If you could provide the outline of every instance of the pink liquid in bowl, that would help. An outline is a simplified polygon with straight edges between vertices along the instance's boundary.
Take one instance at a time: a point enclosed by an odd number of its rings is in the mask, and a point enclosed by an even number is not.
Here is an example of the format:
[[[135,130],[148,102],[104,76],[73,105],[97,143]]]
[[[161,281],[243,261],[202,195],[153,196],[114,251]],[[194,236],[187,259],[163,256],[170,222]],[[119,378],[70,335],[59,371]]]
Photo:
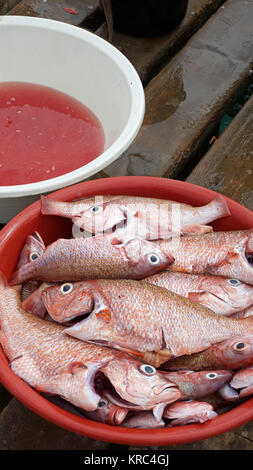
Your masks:
[[[18,82],[1,82],[0,87],[0,186],[24,184],[47,180],[64,174],[81,167],[94,159],[104,151],[104,133],[101,123],[91,110],[77,100],[66,94],[51,88],[34,84]]]

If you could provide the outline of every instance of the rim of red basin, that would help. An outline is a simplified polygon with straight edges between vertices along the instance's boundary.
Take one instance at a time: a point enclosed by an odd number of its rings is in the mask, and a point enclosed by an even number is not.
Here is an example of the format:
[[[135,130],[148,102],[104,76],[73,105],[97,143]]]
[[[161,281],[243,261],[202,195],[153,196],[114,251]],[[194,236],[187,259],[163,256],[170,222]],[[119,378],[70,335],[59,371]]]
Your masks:
[[[99,423],[73,414],[55,405],[39,394],[26,383],[13,373],[8,364],[8,360],[0,347],[0,381],[8,391],[28,408],[45,419],[67,430],[98,440],[125,445],[146,446],[161,446],[188,443],[212,437],[233,429],[253,419],[253,398],[249,399],[244,403],[204,424],[193,424],[169,428],[153,429],[133,429]],[[191,205],[205,204],[219,193],[190,183],[162,178],[138,176],[126,176],[94,180],[81,183],[60,190],[50,194],[50,197],[61,200],[69,200],[85,196],[103,193],[140,195],[165,198],[172,198],[181,202],[187,202],[187,198],[191,197]],[[25,238],[25,229],[28,223],[37,218],[40,212],[40,202],[37,201],[25,209],[11,220],[0,232],[0,254],[8,248],[8,241],[15,236]],[[238,225],[234,229],[249,228],[253,226],[253,212],[234,201],[224,196],[232,213],[223,224],[226,230],[233,229],[233,225]],[[219,229],[219,222],[213,226]]]

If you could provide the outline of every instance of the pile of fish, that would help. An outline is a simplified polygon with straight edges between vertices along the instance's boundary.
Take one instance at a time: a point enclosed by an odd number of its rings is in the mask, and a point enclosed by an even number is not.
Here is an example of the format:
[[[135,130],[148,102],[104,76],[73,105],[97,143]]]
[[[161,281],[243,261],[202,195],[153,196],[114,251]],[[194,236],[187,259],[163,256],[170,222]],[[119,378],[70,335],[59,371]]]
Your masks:
[[[17,267],[8,284],[2,274],[0,280],[0,341],[14,373],[51,400],[75,413],[103,423],[136,428],[162,428],[210,420],[241,402],[253,393],[253,229],[223,232],[214,230],[208,223],[231,214],[221,195],[202,207],[195,207],[171,201],[130,196],[106,196],[86,198],[71,202],[61,202],[44,196],[41,200],[42,215],[54,215],[71,219],[74,225],[72,238],[57,240],[46,247],[39,233],[35,232],[28,236],[19,257]]]

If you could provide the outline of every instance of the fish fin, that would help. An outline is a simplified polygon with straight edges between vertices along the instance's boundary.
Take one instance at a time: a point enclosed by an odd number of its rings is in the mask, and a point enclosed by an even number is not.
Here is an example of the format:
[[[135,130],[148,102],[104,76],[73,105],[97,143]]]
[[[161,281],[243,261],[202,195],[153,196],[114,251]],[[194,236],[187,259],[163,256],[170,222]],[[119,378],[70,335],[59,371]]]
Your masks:
[[[165,407],[167,406],[167,403],[158,403],[153,409],[153,414],[156,420],[159,422],[161,421]]]
[[[21,300],[22,302],[26,300],[29,297],[38,289],[40,285],[40,281],[32,280],[25,282],[22,284],[21,293]]]
[[[102,319],[106,322],[110,322],[111,318],[111,311],[105,306],[95,313],[96,317]]]
[[[42,292],[40,288],[37,288],[32,294],[25,298],[25,299],[22,303],[22,308],[27,312],[32,313],[38,317],[43,318],[46,316],[47,310],[44,303],[42,299]]]
[[[153,352],[149,351],[150,352],[145,352],[143,356],[143,361],[147,363],[152,365],[157,368],[162,364],[173,358],[174,356],[172,355],[170,350],[166,348],[157,352]]]
[[[187,225],[182,228],[181,234],[184,235],[197,235],[213,232],[213,227],[208,225],[194,224],[190,225]]]
[[[133,239],[123,244],[122,247],[126,257],[129,261],[129,263],[134,265],[138,262],[140,258],[141,248],[141,240],[139,239]]]
[[[100,397],[94,390],[94,380],[96,372],[102,367],[103,361],[97,362],[86,362],[88,363],[75,362],[71,363],[66,367],[59,371],[54,375],[46,380],[38,381],[34,388],[41,393],[47,393],[59,395],[74,405],[84,409],[88,411],[92,411],[96,410]]]
[[[247,397],[251,395],[253,395],[253,385],[246,387],[241,390],[240,389],[239,398],[243,398]]]
[[[110,241],[111,245],[122,245],[124,243],[123,239],[122,239],[117,236],[113,236],[113,237]]]
[[[61,201],[57,201],[47,196],[41,195],[41,201],[40,199],[41,205],[41,213],[44,215],[58,215],[58,202],[60,205]]]
[[[210,207],[213,207],[212,206],[216,209],[218,218],[219,217],[223,217],[230,216],[231,214],[230,210],[227,203],[225,199],[222,195],[217,195],[209,204]]]
[[[231,215],[231,213],[227,203],[224,197],[220,195],[218,195],[208,203],[204,206],[198,207],[198,211],[201,218],[200,220],[204,221],[204,223],[208,223],[219,218],[229,216]]]
[[[116,227],[116,231],[117,229],[117,225],[119,226],[126,220],[126,216],[124,212],[124,208],[122,207],[115,207],[113,213],[110,212],[110,215],[104,220],[103,229],[105,231],[112,229],[112,227]],[[106,207],[106,202],[105,205]]]
[[[204,297],[205,297],[207,293],[204,291],[200,292],[188,292],[188,298],[192,301],[199,303],[201,303],[201,302],[203,298]]]
[[[43,240],[39,233],[40,232],[35,231],[31,234],[31,238],[32,237],[41,244],[41,246],[45,248],[45,245]]]
[[[243,282],[247,283],[252,284],[253,280],[253,268],[248,262],[245,253],[245,249],[246,248],[242,247],[238,249],[236,248],[230,251],[225,258],[221,263],[217,265],[213,265],[208,267],[205,272],[209,274],[213,274],[231,278],[233,275],[236,279],[239,271],[240,274],[239,279]]]
[[[11,286],[15,285],[20,284],[32,278],[34,273],[34,269],[37,260],[33,261],[24,265],[19,268],[11,275],[9,283]]]
[[[188,294],[188,298],[192,301],[202,305],[203,306],[213,311],[215,314],[225,316],[230,315],[231,311],[231,308],[227,302],[214,295],[211,293],[203,291],[204,292],[189,292]]]

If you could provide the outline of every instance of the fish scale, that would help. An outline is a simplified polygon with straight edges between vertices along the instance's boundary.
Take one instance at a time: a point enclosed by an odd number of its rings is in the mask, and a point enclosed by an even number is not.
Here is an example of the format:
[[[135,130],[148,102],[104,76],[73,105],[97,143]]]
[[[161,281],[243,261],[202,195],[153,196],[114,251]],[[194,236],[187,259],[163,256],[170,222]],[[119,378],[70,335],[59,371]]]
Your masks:
[[[31,279],[37,279],[45,281],[62,281],[103,278],[130,278],[139,279],[155,273],[167,268],[169,264],[173,261],[172,257],[163,253],[159,247],[155,247],[151,242],[136,239],[124,244],[117,245],[113,244],[110,237],[102,236],[98,237],[67,239],[60,239],[48,246],[42,255],[34,261],[20,267],[11,277],[10,284],[15,285]],[[155,262],[150,261],[150,255],[155,255]]]
[[[171,272],[167,271],[145,278],[146,282],[162,287],[195,301],[209,308],[217,314],[222,315],[230,315],[236,312],[239,312],[253,304],[253,286],[246,284],[234,279],[227,279],[217,276],[192,274],[179,272]]]
[[[220,275],[227,278],[235,278],[249,284],[253,285],[253,265],[247,260],[246,255],[253,253],[253,229],[248,230],[206,233],[200,236],[191,236],[168,240],[154,241],[154,246],[159,246],[163,251],[174,258],[174,262],[167,268],[170,271],[198,274],[202,273],[216,275]]]
[[[170,360],[163,365],[163,369],[174,370],[180,370],[189,369],[193,370],[226,368],[227,369],[236,369],[253,365],[253,334],[244,334],[242,335],[237,335],[219,343],[213,345],[204,351],[187,356],[183,356]],[[235,347],[239,344],[244,346],[242,349]]]
[[[56,215],[72,219],[73,223],[85,230],[96,235],[115,227],[117,235],[126,239],[132,239],[133,232],[141,238],[148,239],[169,238],[175,231],[174,226],[175,222],[173,218],[175,211],[181,227],[176,228],[183,233],[204,233],[212,230],[212,227],[205,225],[219,218],[230,215],[229,209],[225,200],[222,196],[218,196],[206,205],[199,207],[193,207],[187,204],[179,203],[175,201],[153,198],[121,195],[113,196],[103,195],[105,196],[95,196],[76,201],[68,202],[57,201],[45,196],[41,196],[41,210],[42,214],[51,215]],[[119,226],[123,221],[125,222],[123,231]]]
[[[214,344],[236,335],[249,333],[253,333],[253,318],[238,320],[216,315],[209,309],[163,288],[143,282],[131,280],[94,280],[72,284],[71,294],[75,308],[75,317],[84,312],[83,305],[87,305],[87,298],[92,297],[93,301],[92,309],[87,309],[86,314],[91,313],[85,319],[66,329],[66,333],[85,341],[102,342],[112,346],[140,353],[147,362],[158,360],[164,362],[170,358],[201,351]],[[66,321],[74,315],[67,295],[62,295],[61,286],[52,286],[44,290],[42,294],[43,301],[50,315],[57,321],[59,316],[61,322]],[[79,305],[75,303],[75,297],[79,295],[79,289],[86,293]],[[159,353],[153,356],[147,353]],[[68,310],[64,309],[67,302]],[[53,308],[56,303],[57,309]]]
[[[117,386],[117,392],[122,399],[144,409],[153,409],[155,414],[156,407],[164,406],[179,398],[181,394],[177,387],[156,370],[152,370],[152,377],[148,377],[140,368],[140,363],[134,359],[119,351],[79,341],[66,335],[64,327],[53,322],[49,322],[24,311],[20,304],[20,288],[12,288],[8,286],[1,274],[0,279],[0,342],[14,372],[21,378],[40,392],[57,394],[74,405],[91,412],[97,408],[100,397],[96,392],[94,386],[95,375],[99,370],[108,378],[113,386]],[[120,384],[109,367],[111,362],[116,365],[122,378]],[[131,395],[132,390],[136,392]]]

